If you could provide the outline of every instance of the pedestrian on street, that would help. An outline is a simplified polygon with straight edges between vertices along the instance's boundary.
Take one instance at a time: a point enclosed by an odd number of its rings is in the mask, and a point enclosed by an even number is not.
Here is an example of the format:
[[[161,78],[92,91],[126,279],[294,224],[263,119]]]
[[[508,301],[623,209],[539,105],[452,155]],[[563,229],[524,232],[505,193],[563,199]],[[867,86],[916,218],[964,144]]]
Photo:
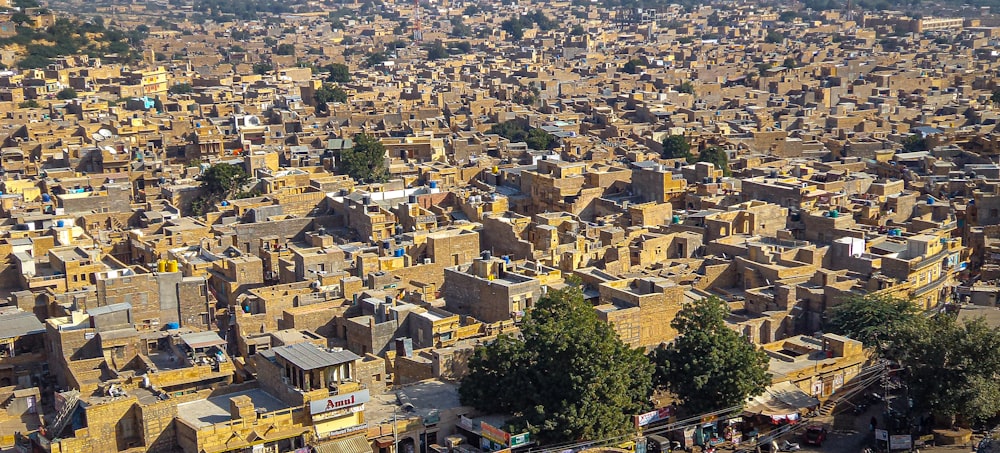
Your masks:
[[[877,418],[874,416],[873,415],[870,421],[870,432],[871,430],[873,433],[877,426]]]

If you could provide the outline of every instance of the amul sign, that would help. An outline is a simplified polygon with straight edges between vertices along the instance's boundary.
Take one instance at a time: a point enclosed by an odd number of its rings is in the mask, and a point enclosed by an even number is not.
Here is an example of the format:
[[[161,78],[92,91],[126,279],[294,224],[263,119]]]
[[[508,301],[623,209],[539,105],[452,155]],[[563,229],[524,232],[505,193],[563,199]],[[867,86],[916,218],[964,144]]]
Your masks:
[[[370,401],[370,395],[367,389],[347,394],[333,396],[329,398],[310,402],[310,413],[313,415],[343,409],[362,404],[366,402]]]

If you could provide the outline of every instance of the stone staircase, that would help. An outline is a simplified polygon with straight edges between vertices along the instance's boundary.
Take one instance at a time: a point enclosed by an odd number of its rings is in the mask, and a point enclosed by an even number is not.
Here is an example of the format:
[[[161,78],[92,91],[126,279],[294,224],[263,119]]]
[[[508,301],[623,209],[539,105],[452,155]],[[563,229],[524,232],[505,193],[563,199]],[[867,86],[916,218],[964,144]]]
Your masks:
[[[50,427],[49,434],[51,438],[56,438],[72,419],[72,415],[79,404],[80,400],[79,401],[80,392],[75,390],[63,393],[66,398],[66,403],[60,412],[55,417]]]

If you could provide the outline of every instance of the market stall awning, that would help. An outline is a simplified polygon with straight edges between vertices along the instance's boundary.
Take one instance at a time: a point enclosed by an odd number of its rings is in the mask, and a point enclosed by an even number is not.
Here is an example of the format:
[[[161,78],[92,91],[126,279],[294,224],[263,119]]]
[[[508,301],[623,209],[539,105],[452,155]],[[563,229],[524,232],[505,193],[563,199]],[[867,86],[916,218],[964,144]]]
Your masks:
[[[313,449],[316,453],[370,453],[372,449],[365,435],[356,435],[349,437],[335,440],[314,446]]]
[[[793,415],[797,416],[799,410],[811,408],[820,405],[819,400],[807,394],[790,382],[783,382],[768,387],[764,393],[748,400],[745,411],[750,413],[778,417],[789,417]]]

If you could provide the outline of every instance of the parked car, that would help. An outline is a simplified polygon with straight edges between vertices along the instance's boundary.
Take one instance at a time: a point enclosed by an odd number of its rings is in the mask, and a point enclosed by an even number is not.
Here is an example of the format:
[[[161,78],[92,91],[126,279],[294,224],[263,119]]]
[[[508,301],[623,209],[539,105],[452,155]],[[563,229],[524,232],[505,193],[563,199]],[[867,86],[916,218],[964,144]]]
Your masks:
[[[821,446],[826,439],[827,435],[827,431],[825,427],[818,425],[812,425],[807,428],[803,437],[804,444],[810,445]]]

